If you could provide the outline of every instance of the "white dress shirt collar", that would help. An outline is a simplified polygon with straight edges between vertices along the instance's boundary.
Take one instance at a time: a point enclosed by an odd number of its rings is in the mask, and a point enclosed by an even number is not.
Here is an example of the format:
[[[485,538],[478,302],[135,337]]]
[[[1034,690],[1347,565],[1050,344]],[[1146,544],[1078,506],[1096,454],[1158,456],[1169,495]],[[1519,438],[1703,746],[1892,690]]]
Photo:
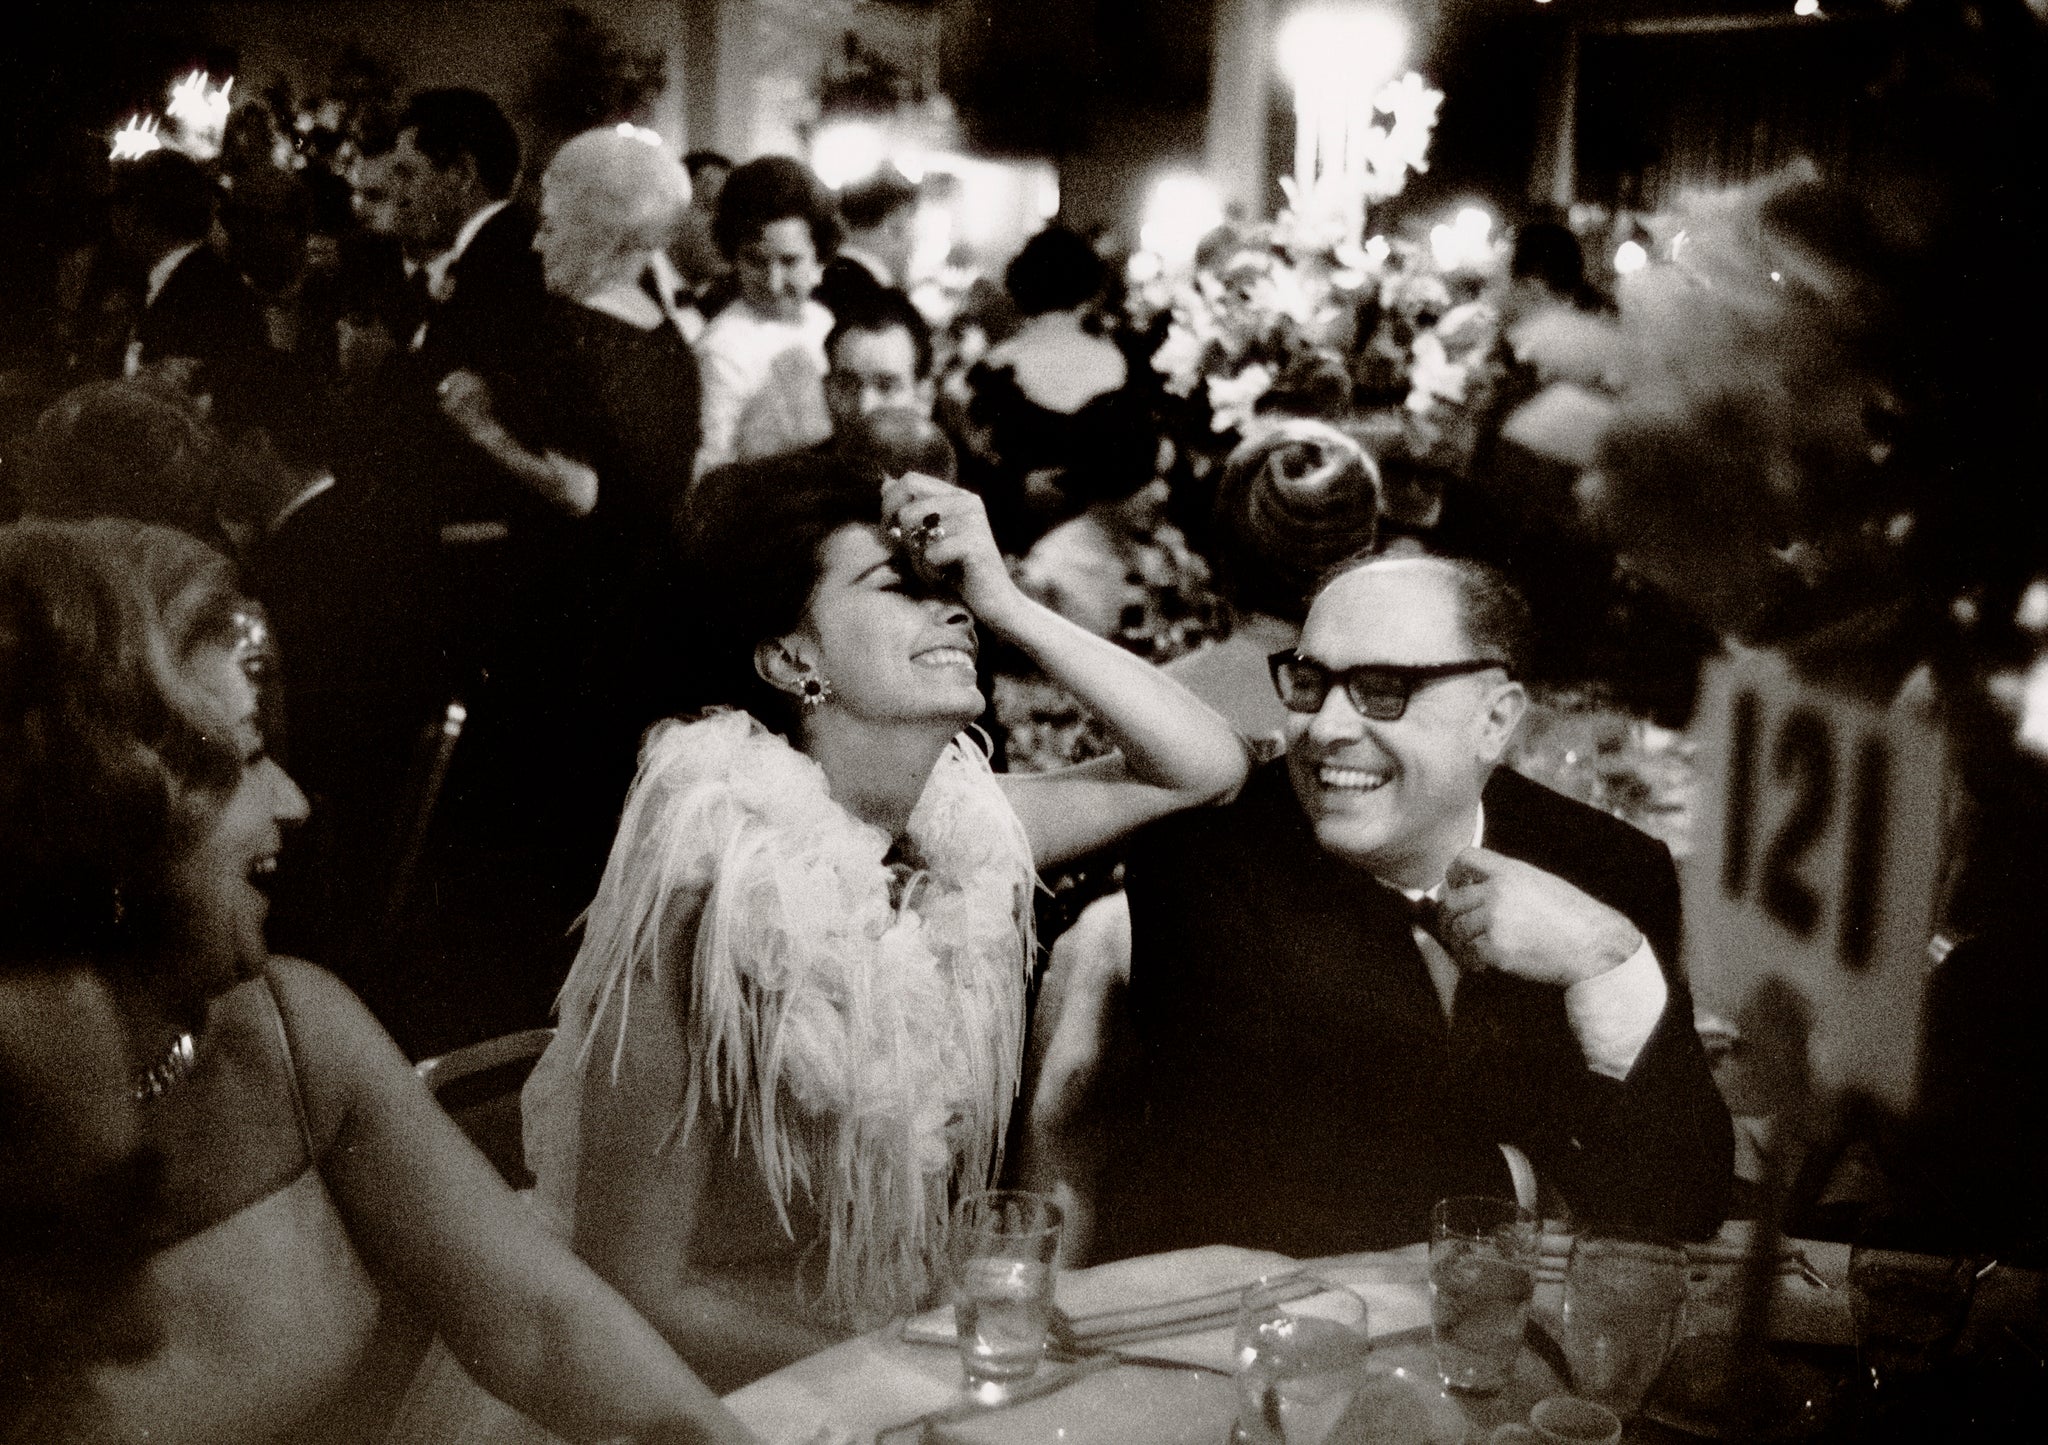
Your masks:
[[[197,250],[202,243],[196,241],[178,247],[165,253],[151,268],[148,274],[145,301],[145,307],[153,304],[173,273],[183,261]]]
[[[1426,897],[1441,901],[1447,889],[1447,878],[1428,888],[1400,888],[1400,892],[1412,902]],[[1471,846],[1475,848],[1484,846],[1485,826],[1485,815],[1483,801],[1476,808]]]
[[[446,300],[448,291],[447,273],[462,256],[484,226],[511,203],[509,199],[492,202],[473,213],[458,232],[454,241],[447,250],[425,262],[424,266],[428,279],[429,294],[439,300]]]

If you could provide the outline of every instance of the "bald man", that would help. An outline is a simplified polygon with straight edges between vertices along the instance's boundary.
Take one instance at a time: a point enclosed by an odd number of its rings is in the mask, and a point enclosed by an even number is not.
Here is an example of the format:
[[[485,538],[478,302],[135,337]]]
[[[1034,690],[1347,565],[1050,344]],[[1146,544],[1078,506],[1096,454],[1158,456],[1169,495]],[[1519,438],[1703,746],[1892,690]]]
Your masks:
[[[1335,575],[1314,600],[1297,647],[1273,658],[1275,685],[1288,712],[1288,753],[1257,772],[1235,804],[1165,820],[1135,841],[1126,873],[1131,922],[1130,1017],[1137,1041],[1097,1196],[1096,1258],[1223,1241],[1306,1257],[1397,1246],[1426,1238],[1431,1204],[1449,1194],[1535,1195],[1594,1229],[1663,1237],[1704,1238],[1719,1226],[1731,1181],[1731,1125],[1692,1026],[1691,1002],[1677,965],[1678,889],[1668,850],[1627,825],[1499,767],[1528,702],[1516,674],[1526,643],[1528,609],[1501,577],[1477,563],[1413,556],[1369,559]]]

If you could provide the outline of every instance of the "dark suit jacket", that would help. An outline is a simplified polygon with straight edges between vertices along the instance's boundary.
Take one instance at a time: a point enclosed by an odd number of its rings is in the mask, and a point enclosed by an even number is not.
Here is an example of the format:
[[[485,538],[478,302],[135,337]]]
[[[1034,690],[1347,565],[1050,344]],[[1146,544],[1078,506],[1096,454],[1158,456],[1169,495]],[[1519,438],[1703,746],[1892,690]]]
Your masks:
[[[468,368],[490,379],[524,363],[547,295],[540,258],[532,248],[538,220],[531,209],[516,201],[502,209],[480,228],[448,273],[453,288],[446,300],[430,305],[423,353],[435,380],[458,368]]]
[[[844,256],[836,256],[823,267],[821,279],[813,294],[820,303],[840,317],[846,304],[878,296],[889,289],[865,266],[858,261]]]
[[[202,362],[197,390],[214,395],[216,417],[229,428],[245,418],[262,395],[268,363],[273,357],[259,299],[232,266],[204,243],[175,266],[154,301],[142,309],[134,334],[146,364],[185,356]]]
[[[1411,934],[1405,899],[1321,848],[1293,793],[1283,759],[1258,770],[1235,805],[1165,819],[1135,840],[1127,870],[1134,950],[1130,1000],[1139,1049],[1098,1206],[1102,1258],[1221,1241],[1309,1256],[1398,1246],[1425,1238],[1433,1201],[1455,1193],[1512,1193],[1497,1143],[1518,1144],[1588,1226],[1694,1238],[1712,1233],[1721,1219],[1732,1172],[1732,1127],[1693,1030],[1690,996],[1676,967],[1679,917],[1675,870],[1663,846],[1612,818],[1501,769],[1486,790],[1486,846],[1550,871],[1628,915],[1651,942],[1671,987],[1668,1008],[1626,1082],[1589,1072],[1564,1012],[1562,991],[1487,972],[1461,977],[1448,1025]]]
[[[516,531],[547,527],[555,521],[553,511],[499,467],[442,415],[436,391],[440,381],[457,368],[476,372],[490,384],[497,418],[524,444],[538,451],[555,443],[533,425],[529,394],[546,363],[542,324],[549,303],[538,255],[531,249],[537,221],[531,209],[514,202],[486,221],[448,272],[451,290],[444,301],[426,303],[424,340],[418,352],[407,356],[404,403],[415,438],[411,462],[439,523],[488,521],[508,524]],[[456,591],[475,593],[475,578],[456,583]],[[488,611],[502,605],[496,600],[482,605]]]

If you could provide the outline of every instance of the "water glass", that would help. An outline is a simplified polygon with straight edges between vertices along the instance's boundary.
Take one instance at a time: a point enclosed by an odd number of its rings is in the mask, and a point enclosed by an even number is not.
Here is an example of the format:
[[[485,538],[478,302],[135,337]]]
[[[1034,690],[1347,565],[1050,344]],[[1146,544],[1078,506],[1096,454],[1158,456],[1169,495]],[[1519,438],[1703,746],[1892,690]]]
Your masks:
[[[1936,1257],[1858,1246],[1852,1250],[1847,1280],[1859,1359],[1875,1385],[1923,1373],[1945,1358],[1962,1332],[1971,1304],[1976,1277],[1972,1260]]]
[[[1337,1431],[1365,1380],[1369,1340],[1366,1303],[1356,1293],[1296,1274],[1260,1278],[1241,1295],[1235,1333],[1235,1356],[1240,1397],[1239,1418],[1230,1438],[1234,1445],[1317,1445],[1355,1433]]]
[[[1494,1394],[1510,1379],[1522,1342],[1537,1264],[1538,1222],[1533,1212],[1510,1200],[1478,1196],[1459,1196],[1441,1200],[1433,1210],[1429,1257],[1432,1330],[1439,1375],[1448,1390],[1475,1395]]]
[[[1675,1247],[1582,1235],[1573,1245],[1566,1271],[1562,1320],[1563,1344],[1579,1395],[1605,1405],[1624,1418],[1634,1413],[1664,1368],[1678,1338],[1687,1290],[1687,1256]]]
[[[953,1210],[951,1235],[955,1273],[954,1305],[957,1339],[963,1367],[970,1383],[999,1382],[1032,1376],[1041,1361],[1052,1314],[1056,1263],[1063,1221],[1059,1207],[1051,1198],[1023,1191],[1000,1190],[973,1194],[960,1199]]]

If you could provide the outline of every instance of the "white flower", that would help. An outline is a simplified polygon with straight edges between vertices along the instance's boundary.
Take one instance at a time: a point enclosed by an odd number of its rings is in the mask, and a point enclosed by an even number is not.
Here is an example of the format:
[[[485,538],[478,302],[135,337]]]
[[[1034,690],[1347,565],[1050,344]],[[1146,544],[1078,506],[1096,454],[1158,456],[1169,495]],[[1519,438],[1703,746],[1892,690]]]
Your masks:
[[[1466,392],[1467,366],[1449,360],[1442,340],[1434,330],[1418,336],[1414,344],[1410,375],[1412,389],[1406,403],[1409,410],[1419,413],[1426,412],[1438,400],[1454,404],[1463,402]]]
[[[1233,377],[1211,376],[1206,384],[1212,411],[1212,426],[1214,431],[1222,433],[1243,427],[1251,418],[1254,405],[1270,388],[1274,378],[1267,366],[1254,364]]]
[[[1198,368],[1208,349],[1208,343],[1177,316],[1170,324],[1166,338],[1154,355],[1152,361],[1153,368],[1167,378],[1167,389],[1175,395],[1186,396],[1191,392],[1196,381]]]

